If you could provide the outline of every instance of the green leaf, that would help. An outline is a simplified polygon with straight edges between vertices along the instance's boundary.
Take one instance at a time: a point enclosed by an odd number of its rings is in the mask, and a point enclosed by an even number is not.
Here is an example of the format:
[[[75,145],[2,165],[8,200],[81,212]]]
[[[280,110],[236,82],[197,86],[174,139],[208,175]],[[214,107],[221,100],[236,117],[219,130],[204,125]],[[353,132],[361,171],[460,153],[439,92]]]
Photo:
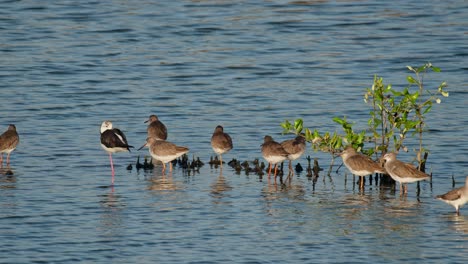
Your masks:
[[[296,134],[300,134],[302,132],[303,126],[303,120],[301,119],[296,119],[294,124],[294,128],[296,132]]]
[[[414,92],[416,93],[410,94],[410,97],[413,103],[414,102],[419,98],[419,91]]]
[[[437,72],[441,72],[441,69],[438,67],[433,67],[435,66],[431,67],[432,71]]]
[[[305,137],[307,141],[312,141],[313,139],[312,133],[309,128],[306,128],[305,131]]]
[[[334,117],[333,120],[335,122],[341,125],[345,124],[346,122],[346,121],[338,117]]]
[[[407,76],[407,79],[408,83],[412,84],[416,84],[418,82],[411,76]]]
[[[427,107],[423,113],[424,114],[428,113],[431,109],[432,107],[432,105],[431,105]]]
[[[421,66],[416,70],[418,74],[419,73],[425,71],[427,69],[428,65],[427,64],[422,66]]]

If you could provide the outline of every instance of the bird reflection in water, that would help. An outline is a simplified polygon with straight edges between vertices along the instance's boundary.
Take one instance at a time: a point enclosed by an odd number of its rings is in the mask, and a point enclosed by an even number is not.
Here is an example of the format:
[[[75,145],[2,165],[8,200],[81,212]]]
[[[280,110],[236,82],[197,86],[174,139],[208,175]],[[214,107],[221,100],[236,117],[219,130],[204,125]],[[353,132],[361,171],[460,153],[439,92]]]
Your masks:
[[[387,204],[383,207],[385,213],[392,217],[418,217],[423,214],[421,210],[422,210],[421,201],[420,203],[419,199],[413,200],[408,200],[407,197],[402,196],[400,199],[389,199]]]
[[[115,193],[112,187],[109,192],[106,194],[101,195],[100,203],[102,210],[100,219],[101,227],[100,229],[103,233],[103,235],[110,236],[118,236],[122,234],[124,228],[124,222],[123,218],[124,214],[122,213],[126,206],[126,204],[122,202],[122,196]]]
[[[155,191],[173,191],[178,190],[183,188],[178,184],[178,183],[174,181],[171,173],[168,175],[164,175],[166,174],[160,175],[155,175],[149,178],[148,179],[148,190]]]
[[[4,168],[0,168],[0,189],[12,189],[16,188],[16,180],[17,182],[16,176],[14,176],[13,170],[8,167]]]
[[[451,228],[457,232],[458,233],[468,234],[468,218],[465,216],[451,213],[446,215],[448,221],[451,226]]]
[[[216,179],[211,185],[211,196],[218,199],[218,200],[224,197],[225,197],[226,193],[227,192],[233,189],[233,187],[229,185],[222,173],[222,167],[221,167],[219,176]]]

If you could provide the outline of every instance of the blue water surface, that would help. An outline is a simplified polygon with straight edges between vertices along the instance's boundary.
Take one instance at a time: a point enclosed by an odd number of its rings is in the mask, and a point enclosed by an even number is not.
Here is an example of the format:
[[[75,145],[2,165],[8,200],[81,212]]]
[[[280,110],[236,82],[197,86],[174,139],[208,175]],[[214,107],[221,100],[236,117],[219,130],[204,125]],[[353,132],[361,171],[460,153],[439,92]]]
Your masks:
[[[0,170],[0,263],[7,263],[280,263],[353,262],[464,263],[468,256],[468,210],[462,208],[460,217],[455,215],[454,208],[433,198],[443,192],[462,185],[468,172],[467,117],[464,111],[468,92],[467,56],[468,46],[468,3],[464,1],[230,1],[218,0],[188,1],[30,1],[1,1],[0,9],[0,130],[5,130],[10,123],[16,124],[21,142],[11,156],[11,167]],[[424,144],[430,151],[426,170],[433,173],[433,182],[422,182],[420,195],[416,191],[416,184],[410,184],[408,196],[400,196],[398,190],[367,182],[364,191],[360,191],[353,176],[343,167],[336,172],[340,159],[329,177],[323,170],[315,184],[304,172],[295,175],[290,183],[280,184],[254,174],[237,173],[232,167],[212,168],[207,163],[214,154],[210,145],[211,134],[219,123],[233,137],[234,149],[223,156],[226,161],[261,159],[260,145],[267,134],[279,141],[293,137],[281,134],[280,122],[302,118],[305,126],[323,132],[343,132],[331,118],[346,116],[357,131],[366,129],[371,106],[364,104],[363,95],[376,74],[397,89],[406,88],[407,65],[418,66],[428,62],[441,68],[442,73],[428,73],[424,78],[426,88],[434,91],[441,82],[447,81],[450,94],[428,114]],[[110,188],[110,168],[108,156],[100,147],[99,132],[101,122],[109,119],[125,133],[130,144],[138,148],[146,140],[146,118],[156,113],[168,128],[170,141],[190,148],[189,158],[198,157],[206,163],[199,171],[189,173],[177,166],[172,174],[162,175],[159,167],[151,171],[135,170],[135,160],[149,155],[146,149],[113,155],[116,172],[116,185]],[[307,166],[307,155],[317,159],[325,169],[331,162],[329,154],[313,151],[309,146],[307,153],[295,162]],[[399,159],[413,162],[414,152],[400,153]],[[409,147],[418,144],[408,139]]]

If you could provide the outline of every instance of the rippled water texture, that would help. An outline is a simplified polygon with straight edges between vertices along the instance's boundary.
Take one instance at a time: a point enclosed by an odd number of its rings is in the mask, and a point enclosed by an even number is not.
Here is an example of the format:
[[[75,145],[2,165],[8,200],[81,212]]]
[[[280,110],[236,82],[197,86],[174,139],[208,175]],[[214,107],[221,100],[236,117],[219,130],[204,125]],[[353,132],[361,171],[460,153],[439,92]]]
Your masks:
[[[10,123],[16,124],[21,143],[11,156],[11,176],[6,169],[0,170],[0,263],[64,262],[115,263],[201,263],[239,262],[246,263],[376,262],[464,263],[468,256],[468,208],[462,208],[460,217],[454,214],[454,208],[432,198],[451,189],[453,176],[457,187],[461,186],[468,171],[466,138],[468,118],[464,112],[467,96],[468,4],[463,1],[115,1],[1,1],[0,9],[0,130],[5,130]],[[363,103],[364,88],[371,86],[375,73],[396,88],[406,87],[407,65],[418,66],[430,61],[443,71],[425,76],[427,87],[433,89],[442,81],[448,81],[450,96],[428,114],[425,144],[431,151],[427,166],[434,176],[432,184],[423,181],[420,195],[416,196],[416,184],[410,184],[408,197],[400,197],[398,191],[367,183],[364,192],[359,192],[349,172],[343,167],[328,178],[323,171],[315,184],[303,173],[294,176],[290,184],[275,184],[254,174],[237,173],[227,165],[222,171],[207,165],[211,155],[210,138],[216,125],[221,124],[233,138],[234,148],[223,159],[253,160],[261,157],[260,148],[264,135],[270,134],[278,141],[292,137],[281,133],[280,121],[302,117],[305,126],[323,131],[342,131],[331,119],[335,116],[347,116],[357,130],[365,129],[370,108]],[[177,166],[172,175],[161,176],[160,167],[152,171],[127,170],[126,166],[149,154],[146,150],[115,154],[116,185],[110,189],[110,170],[108,156],[100,147],[99,128],[102,121],[109,119],[126,134],[130,144],[139,147],[146,139],[146,118],[156,113],[168,128],[170,141],[190,148],[190,157],[199,157],[206,164],[197,172],[188,174]],[[310,148],[298,162],[307,166],[306,155],[317,158],[322,167],[328,167],[331,158],[326,154],[313,152]],[[403,152],[398,158],[410,162],[414,156]]]

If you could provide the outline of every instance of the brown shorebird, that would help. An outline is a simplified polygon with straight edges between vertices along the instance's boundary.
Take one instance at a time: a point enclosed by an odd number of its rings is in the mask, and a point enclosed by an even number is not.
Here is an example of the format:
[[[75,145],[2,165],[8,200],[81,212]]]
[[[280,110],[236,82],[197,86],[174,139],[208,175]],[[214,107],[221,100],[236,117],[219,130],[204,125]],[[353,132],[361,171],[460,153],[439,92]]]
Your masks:
[[[468,175],[465,180],[465,185],[459,188],[454,189],[442,195],[437,195],[436,198],[449,204],[455,207],[457,215],[459,215],[459,209],[468,202]]]
[[[280,143],[283,148],[288,154],[287,158],[289,161],[289,173],[293,172],[292,165],[292,160],[296,160],[297,159],[305,152],[306,148],[306,142],[304,137],[302,136],[297,136],[296,138],[288,140],[286,140]]]
[[[430,176],[418,170],[411,164],[400,161],[396,159],[396,153],[391,152],[384,155],[383,159],[386,161],[384,166],[386,171],[395,181],[399,182],[400,186],[400,192],[407,193],[407,183],[416,182],[418,181],[430,179]],[[402,185],[405,184],[405,186]]]
[[[147,137],[153,137],[158,139],[165,140],[167,139],[167,129],[165,125],[160,121],[156,115],[150,115],[149,119],[145,121],[145,123],[149,122],[147,129]]]
[[[101,125],[100,133],[101,133],[100,139],[102,148],[107,152],[108,152],[110,161],[112,176],[112,186],[114,183],[114,177],[115,173],[113,165],[112,153],[130,151],[130,148],[134,147],[129,145],[126,138],[122,131],[116,128],[113,128],[113,125],[111,121],[104,121]]]
[[[4,166],[3,165],[3,153],[7,153],[7,158],[6,162],[7,166],[9,165],[10,161],[10,155],[12,151],[16,148],[19,142],[19,138],[15,125],[11,124],[10,124],[5,132],[0,135],[0,167]]]
[[[260,146],[263,146],[261,148],[262,154],[264,158],[269,164],[269,169],[268,176],[270,176],[271,172],[271,167],[273,163],[275,166],[274,175],[276,178],[277,170],[277,163],[279,163],[283,161],[287,158],[289,154],[278,142],[274,141],[272,137],[268,135],[267,134],[264,138],[264,143]]]
[[[218,154],[220,159],[220,165],[222,166],[223,163],[222,158],[222,154],[223,154],[229,151],[233,148],[232,138],[226,133],[225,134],[222,126],[218,125],[215,129],[211,139],[211,145],[214,151],[214,152]]]
[[[378,173],[385,173],[384,168],[374,161],[368,156],[357,152],[355,150],[352,146],[348,146],[339,154],[342,158],[343,162],[350,172],[353,174],[361,177],[360,184],[360,189],[364,189],[364,181],[363,177],[371,174]]]
[[[178,146],[170,142],[152,137],[148,137],[145,144],[137,150],[141,149],[148,146],[150,155],[156,160],[163,162],[163,167],[162,172],[165,173],[166,167],[166,163],[170,163],[170,172],[172,172],[172,161],[185,154],[189,152],[189,149],[186,147]]]

